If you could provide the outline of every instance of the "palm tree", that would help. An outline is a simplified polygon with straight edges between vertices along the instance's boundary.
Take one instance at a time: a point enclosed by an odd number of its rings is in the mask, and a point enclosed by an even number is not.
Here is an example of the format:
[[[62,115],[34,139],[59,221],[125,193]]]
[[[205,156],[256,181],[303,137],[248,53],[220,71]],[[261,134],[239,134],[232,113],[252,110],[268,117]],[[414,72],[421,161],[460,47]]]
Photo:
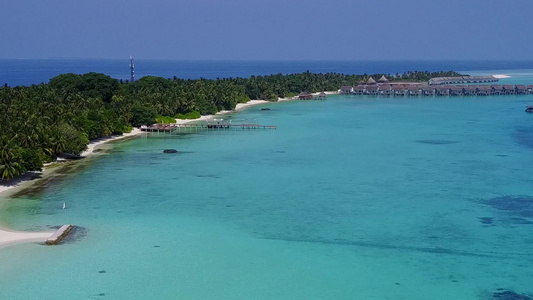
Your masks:
[[[23,170],[21,166],[18,162],[2,161],[0,161],[0,179],[5,180],[9,180],[21,174]]]

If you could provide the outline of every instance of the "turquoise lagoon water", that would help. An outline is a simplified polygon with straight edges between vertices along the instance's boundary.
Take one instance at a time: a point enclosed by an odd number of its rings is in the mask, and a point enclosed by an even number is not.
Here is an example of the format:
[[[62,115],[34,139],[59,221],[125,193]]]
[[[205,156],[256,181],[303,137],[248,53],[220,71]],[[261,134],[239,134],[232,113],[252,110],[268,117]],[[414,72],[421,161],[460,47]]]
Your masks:
[[[70,223],[87,229],[77,234],[76,239],[56,248],[32,243],[0,249],[0,299],[489,299],[500,289],[533,294],[533,170],[533,115],[524,113],[525,106],[533,104],[531,96],[406,99],[333,96],[324,101],[302,101],[268,104],[269,112],[255,107],[231,116],[235,119],[255,119],[258,123],[278,125],[277,130],[217,131],[193,133],[170,138],[153,136],[115,144],[111,152],[46,187],[44,192],[5,201],[0,217],[4,224],[18,230],[39,229]],[[161,153],[167,147],[182,151],[175,155]],[[65,200],[68,209],[60,209]]]

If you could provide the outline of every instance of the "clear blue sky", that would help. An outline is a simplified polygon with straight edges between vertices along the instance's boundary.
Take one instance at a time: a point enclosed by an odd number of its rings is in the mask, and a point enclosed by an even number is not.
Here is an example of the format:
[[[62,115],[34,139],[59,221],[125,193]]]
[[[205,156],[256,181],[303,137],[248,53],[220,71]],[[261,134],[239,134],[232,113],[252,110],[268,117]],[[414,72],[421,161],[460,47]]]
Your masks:
[[[379,59],[533,59],[533,0],[383,0],[379,1],[339,0],[308,0],[302,1],[280,0],[261,1],[253,0],[145,0],[141,1],[103,0],[16,0],[10,1],[4,0],[0,9],[0,58],[123,58],[131,54],[144,59],[281,59],[346,60]]]

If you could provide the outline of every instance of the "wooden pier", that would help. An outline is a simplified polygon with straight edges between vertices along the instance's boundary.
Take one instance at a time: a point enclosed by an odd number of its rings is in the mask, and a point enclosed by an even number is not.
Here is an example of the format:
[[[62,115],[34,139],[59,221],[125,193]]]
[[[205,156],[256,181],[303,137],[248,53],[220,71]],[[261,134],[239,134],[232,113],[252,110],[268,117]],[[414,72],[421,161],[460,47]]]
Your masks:
[[[46,244],[49,245],[56,245],[60,243],[72,230],[73,226],[69,224],[65,225],[64,225],[57,230],[51,237],[46,240]]]
[[[221,119],[216,119],[214,120],[209,120],[205,123],[187,124],[154,124],[150,126],[142,126],[141,131],[153,133],[178,133],[181,131],[188,131],[195,130],[193,131],[208,130],[230,130],[263,129],[274,129],[278,128],[274,125],[263,125],[255,123],[239,123],[235,124],[230,121],[226,121]]]

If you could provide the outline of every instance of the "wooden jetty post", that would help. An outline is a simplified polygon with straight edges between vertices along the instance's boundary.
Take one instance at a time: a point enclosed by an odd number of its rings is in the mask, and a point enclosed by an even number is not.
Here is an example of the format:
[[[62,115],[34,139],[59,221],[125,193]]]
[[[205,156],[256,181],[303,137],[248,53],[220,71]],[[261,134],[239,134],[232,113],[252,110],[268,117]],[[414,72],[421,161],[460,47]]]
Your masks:
[[[49,245],[57,245],[62,240],[72,231],[73,227],[72,225],[68,224],[60,227],[51,237],[46,240],[46,244]]]

